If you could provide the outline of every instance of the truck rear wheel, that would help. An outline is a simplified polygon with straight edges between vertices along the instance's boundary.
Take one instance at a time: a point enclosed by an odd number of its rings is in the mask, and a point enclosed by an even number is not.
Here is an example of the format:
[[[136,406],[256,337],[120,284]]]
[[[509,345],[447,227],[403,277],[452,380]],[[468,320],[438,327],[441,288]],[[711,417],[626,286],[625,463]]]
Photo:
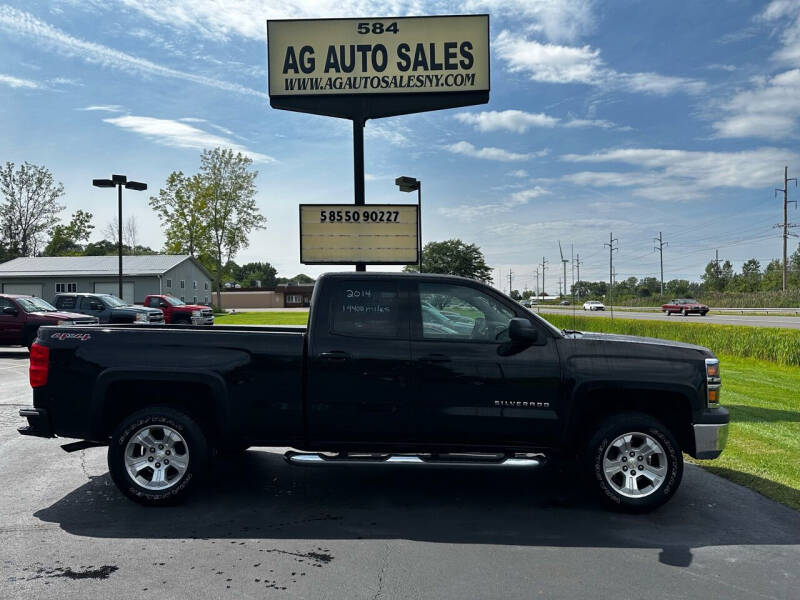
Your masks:
[[[646,512],[661,506],[673,496],[681,482],[683,471],[683,458],[678,444],[671,432],[662,423],[646,414],[630,412],[614,415],[603,422],[589,443],[587,455],[587,465],[592,484],[602,500],[607,506],[631,512]]]
[[[131,499],[143,505],[154,506],[179,503],[198,484],[208,466],[208,445],[202,429],[187,415],[173,408],[156,406],[141,410],[125,418],[115,430],[108,448],[108,464],[110,475],[121,492]]]

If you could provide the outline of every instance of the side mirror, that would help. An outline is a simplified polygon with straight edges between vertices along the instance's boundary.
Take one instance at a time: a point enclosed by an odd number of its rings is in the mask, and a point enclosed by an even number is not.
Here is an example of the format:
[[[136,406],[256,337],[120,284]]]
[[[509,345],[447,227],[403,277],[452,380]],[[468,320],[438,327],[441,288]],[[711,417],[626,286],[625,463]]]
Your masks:
[[[18,316],[18,311],[15,307],[9,306],[7,306],[3,308],[3,314],[14,316]]]
[[[538,339],[539,335],[539,331],[533,326],[529,320],[522,318],[512,318],[509,323],[509,338],[513,341],[522,341],[530,343],[535,343]]]

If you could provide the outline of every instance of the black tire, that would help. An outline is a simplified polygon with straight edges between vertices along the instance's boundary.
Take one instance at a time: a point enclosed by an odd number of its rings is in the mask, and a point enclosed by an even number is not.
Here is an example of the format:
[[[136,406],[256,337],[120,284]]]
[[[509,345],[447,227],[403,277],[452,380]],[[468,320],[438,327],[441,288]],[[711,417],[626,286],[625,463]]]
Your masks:
[[[189,325],[191,324],[191,320],[189,318],[185,317],[177,317],[173,322],[173,324],[182,325]]]
[[[591,485],[603,504],[614,509],[629,512],[646,512],[656,509],[668,501],[678,489],[683,473],[683,457],[676,439],[666,426],[654,418],[646,414],[633,412],[615,414],[602,422],[588,445],[585,463]],[[618,491],[617,476],[626,476],[620,472],[609,478],[604,472],[604,460],[613,451],[610,447],[617,439],[627,434],[634,434],[634,442],[637,434],[648,436],[660,445],[663,452],[658,459],[666,462],[664,476],[660,484],[647,493],[647,485],[643,485],[643,495],[636,497],[630,497]],[[647,467],[647,463],[635,463]],[[638,460],[637,455],[630,460]]]
[[[112,479],[121,492],[134,501],[147,506],[159,506],[179,503],[200,483],[207,471],[209,460],[209,449],[205,434],[197,423],[184,413],[166,406],[153,406],[138,411],[128,416],[118,425],[113,434],[108,449],[107,458],[109,470]],[[163,489],[156,490],[145,487],[130,475],[126,466],[126,450],[131,439],[148,426],[154,429],[153,435],[157,435],[158,427],[168,427],[174,430],[183,438],[184,448],[188,456],[185,470],[176,481]],[[173,449],[176,459],[181,451]]]

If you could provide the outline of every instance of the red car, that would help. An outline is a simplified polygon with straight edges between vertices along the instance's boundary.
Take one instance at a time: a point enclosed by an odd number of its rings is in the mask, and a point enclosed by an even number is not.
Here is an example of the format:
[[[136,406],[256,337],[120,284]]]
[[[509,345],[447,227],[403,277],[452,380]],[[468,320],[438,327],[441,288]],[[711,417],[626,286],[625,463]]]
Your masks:
[[[674,299],[669,303],[662,305],[662,310],[665,314],[670,315],[673,313],[679,313],[685,316],[693,313],[705,316],[709,311],[709,307],[692,299]]]
[[[144,306],[151,308],[157,308],[162,310],[164,315],[164,321],[168,324],[214,325],[213,309],[207,306],[187,304],[178,298],[170,295],[149,295],[145,298]]]
[[[40,298],[26,295],[0,294],[0,346],[17,345],[30,347],[35,340],[40,326],[45,325],[61,326],[66,325],[89,325],[99,323],[96,317],[75,313],[60,311]]]

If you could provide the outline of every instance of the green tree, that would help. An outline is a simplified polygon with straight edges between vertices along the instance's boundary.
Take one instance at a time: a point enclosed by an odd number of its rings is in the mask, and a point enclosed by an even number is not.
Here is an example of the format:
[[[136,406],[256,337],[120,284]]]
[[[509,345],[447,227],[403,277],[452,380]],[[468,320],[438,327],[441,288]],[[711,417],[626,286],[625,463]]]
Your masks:
[[[36,254],[42,246],[44,234],[58,223],[58,214],[65,208],[57,202],[63,195],[63,184],[55,182],[52,174],[47,168],[26,162],[17,167],[11,162],[7,162],[4,166],[0,166],[0,193],[3,197],[3,201],[0,205],[0,240],[10,256],[31,256]]]
[[[665,291],[667,295],[673,297],[673,298],[684,297],[691,295],[690,288],[690,283],[688,280],[678,279],[668,281],[665,285]]]
[[[207,203],[205,214],[210,242],[210,254],[214,261],[215,269],[215,285],[217,293],[217,305],[221,308],[221,287],[222,265],[233,258],[239,250],[247,247],[250,233],[255,229],[262,229],[266,227],[266,219],[259,211],[255,202],[256,187],[254,182],[258,171],[251,170],[252,160],[241,153],[234,154],[232,150],[218,147],[212,150],[205,150],[201,157],[201,168],[198,176],[204,198]]]
[[[175,171],[169,175],[164,188],[160,189],[159,195],[150,197],[149,203],[159,216],[166,237],[165,246],[166,253],[187,254],[197,258],[211,253],[211,241],[208,223],[208,194],[199,175],[188,177],[181,171]]]
[[[261,287],[272,287],[276,285],[277,281],[277,271],[269,262],[251,262],[241,266],[236,281],[244,287],[255,287],[257,282],[260,282]]]
[[[466,244],[458,238],[439,242],[429,242],[424,246],[422,254],[422,271],[428,273],[435,273],[457,275],[487,282],[491,280],[491,268],[486,265],[484,255],[476,244]],[[404,271],[417,271],[417,265],[407,265]]]
[[[732,263],[727,259],[723,264],[720,277],[721,279],[721,291],[728,290],[733,284],[735,275],[733,269]]]
[[[800,288],[800,243],[794,253],[789,257],[788,276],[788,285],[793,288]]]
[[[709,291],[722,291],[725,286],[725,282],[723,279],[723,273],[722,268],[717,261],[712,260],[706,265],[704,273],[701,276],[705,289]]]
[[[773,259],[767,265],[761,278],[760,287],[761,291],[777,291],[782,290],[783,284],[783,276],[782,261],[777,259]]]
[[[743,263],[740,283],[741,291],[750,292],[754,292],[758,290],[760,286],[762,276],[760,263],[756,258],[751,258]]]
[[[510,296],[512,299],[518,301],[522,299],[522,295],[520,294],[519,290],[512,290]]]
[[[43,252],[43,256],[56,256],[79,255],[83,253],[84,249],[80,242],[88,240],[95,225],[91,224],[92,214],[79,209],[72,216],[70,222],[66,225],[58,224],[49,231],[50,239]]]

